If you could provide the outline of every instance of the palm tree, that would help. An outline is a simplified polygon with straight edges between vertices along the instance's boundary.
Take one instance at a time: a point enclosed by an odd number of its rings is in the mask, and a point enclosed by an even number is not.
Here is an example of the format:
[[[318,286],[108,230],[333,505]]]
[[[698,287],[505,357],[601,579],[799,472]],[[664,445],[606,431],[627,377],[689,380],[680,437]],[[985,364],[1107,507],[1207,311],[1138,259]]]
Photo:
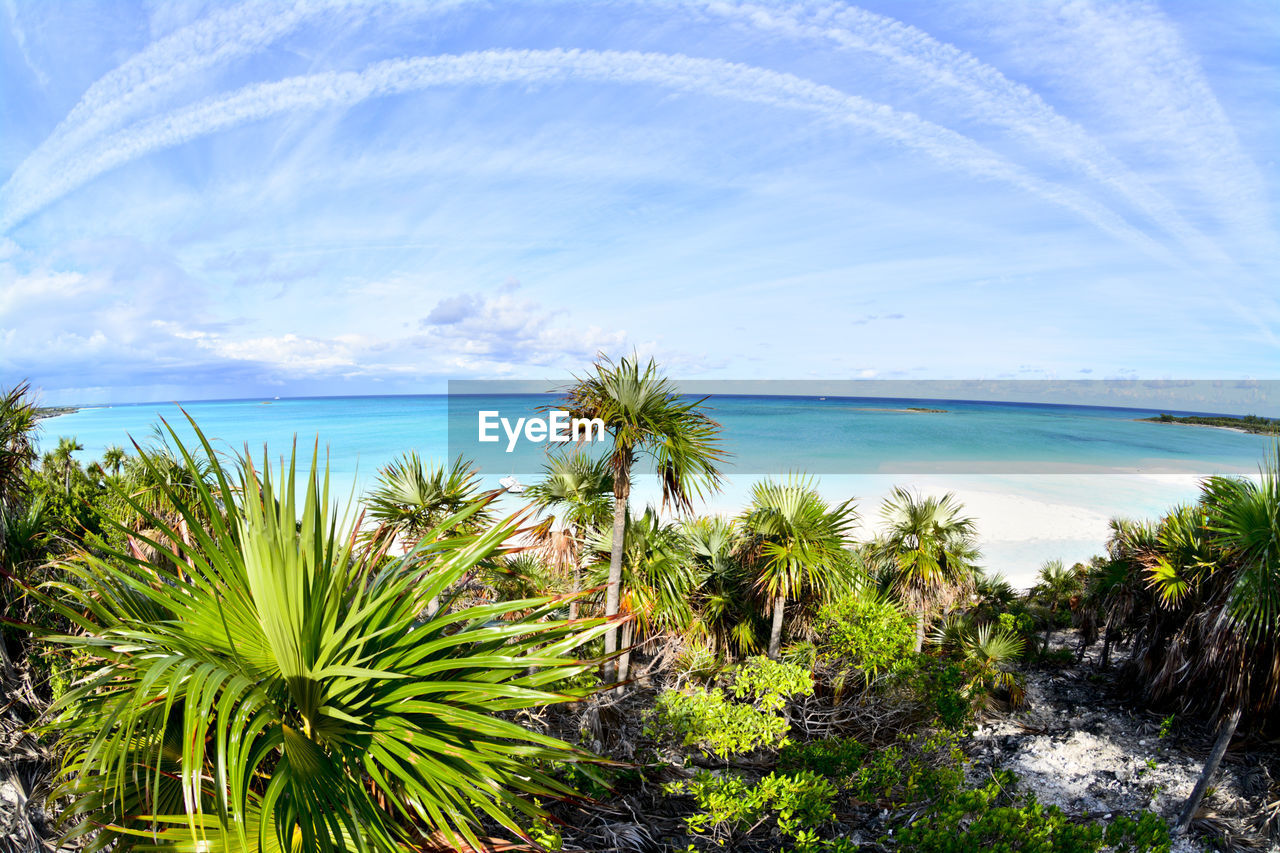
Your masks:
[[[556,593],[555,582],[549,566],[532,552],[524,551],[492,562],[485,572],[485,580],[497,601],[516,602]],[[519,611],[514,610],[509,614],[513,618],[523,614]]]
[[[0,394],[0,518],[18,513],[20,509],[19,504],[25,499],[30,468],[36,457],[32,437],[36,427],[36,407],[31,395],[30,386],[24,382]],[[5,549],[5,525],[0,522],[0,553]]]
[[[425,464],[416,452],[409,452],[379,470],[376,484],[366,499],[368,514],[379,525],[373,538],[379,543],[389,545],[392,539],[399,540],[407,551],[419,542],[424,533],[437,527],[441,521],[454,515],[463,507],[474,503],[479,493],[479,476],[470,463],[459,456],[449,466]],[[480,520],[471,517],[466,523],[473,528]]]
[[[479,496],[479,475],[470,462],[458,456],[450,466],[424,464],[416,452],[410,452],[379,470],[376,484],[366,500],[368,514],[379,526],[367,537],[371,543],[384,550],[398,542],[405,553],[409,553],[431,531],[445,538],[460,533],[474,532],[489,522],[488,510],[482,508],[454,527],[440,528],[441,522],[456,515],[464,507],[474,504]],[[437,596],[428,601],[429,613],[434,614],[441,604]]]
[[[73,453],[85,449],[75,437],[60,437],[57,447],[53,452],[53,459],[62,472],[64,480],[64,489],[68,494],[71,490],[71,476],[77,465]]]
[[[442,540],[443,533],[482,512],[489,497],[465,506],[424,533],[420,551],[389,561],[335,519],[315,455],[295,490],[296,454],[281,465],[279,485],[272,478],[265,452],[261,474],[245,459],[234,472],[224,469],[197,428],[217,487],[208,488],[194,471],[202,510],[174,501],[195,542],[152,563],[130,553],[82,553],[62,567],[72,581],[47,598],[78,630],[53,640],[70,649],[77,684],[52,712],[76,708],[59,721],[66,760],[58,795],[73,798],[65,815],[71,837],[90,838],[90,849],[243,851],[251,853],[366,850],[387,853],[436,845],[484,850],[477,832],[483,820],[525,837],[520,823],[543,816],[537,799],[573,794],[543,768],[592,758],[560,740],[527,730],[503,715],[585,696],[565,683],[595,668],[573,652],[605,631],[604,621],[570,623],[550,617],[557,603],[549,597],[479,606],[422,620],[422,601],[507,551],[521,519],[509,517],[472,538]],[[149,543],[160,551],[181,536],[174,522],[119,492],[162,535]],[[501,620],[515,607],[529,612],[508,623]]]
[[[703,400],[683,399],[672,381],[661,374],[652,358],[642,366],[637,355],[615,363],[606,357],[598,360],[589,374],[577,380],[565,390],[564,406],[574,418],[600,418],[611,441],[609,462],[613,478],[614,507],[610,562],[605,601],[605,616],[609,619],[619,612],[626,522],[633,466],[640,456],[651,457],[662,488],[662,506],[691,509],[693,499],[717,488],[721,478],[719,466],[725,455],[719,444],[719,425],[702,411]],[[616,627],[605,634],[605,681],[616,678],[616,667],[612,656],[619,647]]]
[[[678,525],[663,522],[653,507],[649,507],[639,518],[628,517],[623,552],[622,596],[619,605],[619,613],[628,617],[622,626],[622,653],[617,673],[618,680],[625,681],[628,677],[633,643],[664,632],[689,630],[695,618],[691,600],[701,581],[699,567],[690,554],[689,544]],[[591,544],[593,550],[601,555],[613,553],[612,531],[606,528],[595,535]],[[600,567],[602,576],[608,570],[603,562]]]
[[[125,450],[119,446],[113,445],[107,447],[103,452],[102,466],[103,470],[108,472],[113,476],[118,476],[122,468],[126,458]]]
[[[580,591],[581,556],[586,538],[592,532],[603,529],[612,515],[613,481],[607,458],[596,458],[580,452],[553,454],[545,465],[541,480],[528,488],[524,494],[543,510],[557,512],[562,523],[560,531],[553,531],[553,556],[570,567],[572,578],[571,593],[575,595]],[[577,618],[579,603],[575,596],[570,602],[570,618]]]
[[[762,646],[760,639],[765,630],[754,603],[750,576],[738,550],[741,537],[735,521],[713,516],[692,519],[684,524],[683,533],[689,544],[692,559],[699,568],[702,580],[696,599],[699,618],[709,634],[713,652],[735,653],[744,656],[757,652]]]
[[[1147,578],[1158,598],[1152,634],[1143,659],[1152,695],[1178,698],[1187,705],[1208,708],[1219,723],[1218,737],[1175,828],[1180,833],[1186,830],[1245,712],[1260,720],[1268,718],[1280,700],[1280,449],[1278,445],[1263,462],[1258,483],[1244,478],[1212,477],[1203,482],[1199,504],[1174,510],[1160,525],[1158,547],[1147,567]]]
[[[946,493],[942,498],[922,497],[897,487],[883,504],[881,514],[886,526],[870,550],[874,564],[887,571],[893,590],[917,612],[916,652],[922,649],[926,626],[931,614],[948,595],[968,588],[973,584],[976,571],[975,562],[979,556],[975,538],[975,525],[972,519],[963,515],[963,507],[953,493]]]
[[[1031,590],[1032,596],[1039,600],[1048,610],[1044,642],[1044,650],[1048,652],[1051,636],[1059,610],[1064,607],[1069,607],[1073,598],[1081,594],[1084,586],[1082,576],[1081,567],[1065,568],[1060,558],[1044,562],[1039,572],[1038,582]]]
[[[752,492],[752,501],[742,519],[746,550],[756,589],[767,596],[772,614],[769,648],[769,656],[776,660],[780,653],[785,609],[788,599],[804,595],[814,602],[824,602],[850,588],[854,572],[853,555],[846,549],[858,517],[850,500],[832,508],[818,494],[811,480],[793,477],[782,483],[766,480],[756,483]]]
[[[1110,665],[1110,652],[1114,643],[1147,626],[1146,615],[1154,605],[1154,599],[1146,582],[1145,568],[1158,546],[1158,532],[1152,524],[1114,517],[1110,522],[1110,532],[1107,542],[1107,555],[1090,570],[1085,587],[1086,604],[1098,615],[1084,621],[1086,634],[1096,634],[1096,625],[1091,625],[1090,621],[1100,621],[1103,626],[1103,646],[1099,663],[1104,669]]]

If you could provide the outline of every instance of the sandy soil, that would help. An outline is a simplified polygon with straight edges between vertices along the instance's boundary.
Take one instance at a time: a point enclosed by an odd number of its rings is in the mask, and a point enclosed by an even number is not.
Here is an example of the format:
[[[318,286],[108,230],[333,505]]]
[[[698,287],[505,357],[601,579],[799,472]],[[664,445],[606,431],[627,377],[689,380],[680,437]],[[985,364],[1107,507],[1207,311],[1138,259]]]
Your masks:
[[[970,744],[975,761],[971,771],[978,778],[997,767],[1014,771],[1024,788],[1034,791],[1040,801],[1058,806],[1068,813],[1104,817],[1149,808],[1172,822],[1197,780],[1213,735],[1199,726],[1175,726],[1161,738],[1161,718],[1153,713],[1135,713],[1109,695],[1091,662],[1095,646],[1082,666],[1028,672],[1026,709],[988,721],[974,732]],[[1216,849],[1194,833],[1228,829],[1236,840],[1261,846],[1238,848],[1280,851],[1280,843],[1265,840],[1248,824],[1273,788],[1272,775],[1280,771],[1276,755],[1241,754],[1239,745],[1228,754],[1201,809],[1213,816],[1208,823],[1193,823],[1193,837],[1176,842],[1173,853]]]

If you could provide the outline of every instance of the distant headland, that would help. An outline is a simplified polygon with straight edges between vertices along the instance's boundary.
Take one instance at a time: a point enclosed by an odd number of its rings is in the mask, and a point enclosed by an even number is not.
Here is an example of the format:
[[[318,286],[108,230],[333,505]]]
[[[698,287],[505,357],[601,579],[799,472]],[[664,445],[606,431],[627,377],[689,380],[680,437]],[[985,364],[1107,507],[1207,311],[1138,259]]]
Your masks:
[[[1137,419],[1141,421],[1161,423],[1171,423],[1219,428],[1254,434],[1280,434],[1280,419],[1273,419],[1254,415],[1236,416],[1176,416],[1164,413],[1159,416]]]
[[[64,406],[46,407],[38,408],[35,412],[35,419],[40,420],[74,413],[80,410],[78,407]]]

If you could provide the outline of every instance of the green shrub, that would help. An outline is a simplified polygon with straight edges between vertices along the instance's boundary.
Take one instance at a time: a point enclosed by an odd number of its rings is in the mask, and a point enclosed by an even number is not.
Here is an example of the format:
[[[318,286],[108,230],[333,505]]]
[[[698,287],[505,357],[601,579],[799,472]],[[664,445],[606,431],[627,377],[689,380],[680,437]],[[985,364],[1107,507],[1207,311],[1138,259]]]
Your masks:
[[[678,690],[667,690],[659,696],[645,730],[645,735],[660,741],[675,741],[681,745],[694,747],[723,758],[750,752],[760,747],[781,745],[789,728],[787,721],[779,715],[727,699],[722,688],[707,689],[697,684]]]
[[[914,643],[915,632],[913,619],[905,613],[893,602],[874,595],[855,594],[820,608],[815,629],[818,637],[817,650],[826,660],[839,661],[863,671],[868,678],[893,669],[910,658]]]
[[[790,697],[801,695],[811,695],[813,691],[813,680],[810,672],[794,664],[775,661],[763,656],[748,658],[736,671],[730,689],[736,699],[752,701],[755,706],[763,710],[782,711]]]
[[[1061,666],[1068,666],[1075,663],[1075,654],[1070,648],[1063,648],[1041,653],[1038,657],[1038,662],[1042,664]]]
[[[698,811],[684,819],[693,837],[713,841],[718,847],[740,834],[762,829],[766,820],[772,819],[783,837],[794,839],[801,838],[810,850],[823,846],[813,831],[833,820],[837,788],[820,774],[806,771],[789,774],[771,773],[752,786],[739,776],[717,776],[701,770],[692,779],[669,784],[665,789],[668,794],[693,796]]]
[[[779,765],[781,770],[815,772],[831,778],[855,800],[893,806],[922,801],[934,802],[954,797],[963,785],[965,756],[958,746],[958,734],[943,731],[927,736],[916,734],[901,734],[894,744],[874,750],[852,738],[837,738],[807,743],[786,745],[780,752]]]
[[[1136,819],[1120,816],[1108,823],[1072,823],[1057,807],[1041,805],[1032,794],[1019,795],[1012,792],[1014,776],[1006,771],[997,773],[997,778],[982,789],[959,792],[954,796],[932,802],[929,812],[881,842],[895,842],[898,849],[915,853],[966,853],[977,850],[1005,853],[1020,851],[1039,853],[1096,853],[1104,848],[1131,853],[1167,853],[1170,848],[1168,827],[1157,815],[1145,811]]]
[[[962,665],[957,662],[924,654],[918,654],[901,666],[895,674],[900,682],[914,693],[926,720],[950,729],[960,729],[972,719],[973,703],[966,690],[968,679]]]
[[[1026,610],[1023,606],[1017,604],[1016,608],[996,614],[995,619],[998,628],[1003,632],[1015,634],[1026,640],[1037,634],[1034,618]],[[1034,644],[1027,643],[1028,648]]]
[[[859,769],[870,748],[853,738],[831,738],[822,740],[800,743],[790,743],[782,747],[779,754],[779,768],[785,770],[809,770],[828,777],[837,778],[849,777]]]
[[[813,685],[811,676],[801,668],[760,657],[750,659],[736,671],[728,692],[718,687],[710,689],[697,685],[666,691],[659,696],[645,730],[646,735],[660,741],[675,741],[684,746],[692,746],[722,758],[743,754],[761,748],[774,748],[785,744],[789,725],[782,713],[790,696],[812,694]]]

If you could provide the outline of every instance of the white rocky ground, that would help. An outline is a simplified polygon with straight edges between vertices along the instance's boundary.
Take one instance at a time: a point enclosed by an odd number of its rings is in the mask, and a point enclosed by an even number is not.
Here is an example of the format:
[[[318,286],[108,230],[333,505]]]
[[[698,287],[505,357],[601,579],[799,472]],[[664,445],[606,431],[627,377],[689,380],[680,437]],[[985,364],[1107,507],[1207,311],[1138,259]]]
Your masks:
[[[1176,725],[1169,737],[1160,737],[1160,718],[1153,714],[1133,714],[1106,697],[1103,687],[1089,679],[1095,671],[1088,663],[1081,667],[1031,672],[1027,679],[1027,706],[1017,713],[988,720],[973,735],[974,774],[985,774],[993,767],[1015,771],[1023,787],[1035,792],[1040,801],[1058,806],[1067,812],[1105,818],[1113,814],[1149,809],[1173,821],[1198,778],[1209,743],[1209,734],[1197,731],[1182,735]],[[1267,760],[1274,762],[1275,756],[1246,758],[1229,752],[1203,805],[1217,817],[1216,824],[1234,829],[1233,839],[1240,849],[1280,849],[1280,844],[1268,843],[1245,825],[1267,796],[1271,783]],[[1182,839],[1174,845],[1174,853],[1213,849],[1204,842]]]

